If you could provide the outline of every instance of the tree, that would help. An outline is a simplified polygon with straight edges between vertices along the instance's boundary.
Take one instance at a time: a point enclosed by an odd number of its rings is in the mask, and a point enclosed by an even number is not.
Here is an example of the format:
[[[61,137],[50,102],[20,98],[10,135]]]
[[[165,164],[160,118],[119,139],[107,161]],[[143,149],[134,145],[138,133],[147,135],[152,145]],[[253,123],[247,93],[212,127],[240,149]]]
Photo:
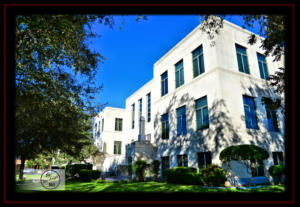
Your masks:
[[[236,146],[231,146],[224,149],[222,151],[220,154],[219,159],[223,162],[231,169],[230,161],[234,160],[244,164],[247,170],[251,175],[251,180],[250,178],[249,185],[250,185],[255,175],[255,172],[257,167],[257,163],[261,163],[262,162],[269,157],[269,153],[264,149],[260,147],[253,145],[234,145]]]
[[[146,168],[150,166],[143,160],[138,160],[134,162],[133,165],[133,169],[138,181],[140,182],[144,181],[144,176]]]
[[[74,156],[80,152],[84,145],[88,145],[92,136],[91,131],[91,119],[99,108],[91,102],[95,93],[99,91],[102,86],[97,85],[93,79],[97,72],[98,63],[104,59],[99,53],[90,50],[87,45],[87,40],[95,35],[91,29],[92,23],[98,22],[112,27],[114,24],[112,16],[99,15],[25,15],[16,17],[15,56],[16,65],[15,72],[16,95],[15,106],[16,155],[20,157],[21,161],[20,174],[20,179],[22,179],[25,160],[34,158],[41,153],[50,153],[59,149],[63,152]]]
[[[286,20],[284,15],[242,15],[244,23],[242,27],[246,27],[253,28],[256,22],[260,26],[259,31],[259,35],[265,38],[261,38],[254,34],[249,35],[248,44],[255,44],[259,39],[261,43],[261,47],[265,52],[266,56],[270,55],[274,57],[273,61],[280,61],[281,58],[285,51],[285,26]],[[209,39],[213,42],[210,43],[213,45],[216,43],[213,40],[223,27],[223,20],[227,15],[204,15],[200,17],[202,21],[200,29],[208,35]],[[270,81],[270,85],[274,87],[276,92],[283,95],[285,88],[285,68],[281,67],[274,74],[269,76]],[[278,100],[280,103],[280,99],[273,100],[274,104],[273,105],[278,107]],[[281,102],[280,106],[284,112],[282,103]]]

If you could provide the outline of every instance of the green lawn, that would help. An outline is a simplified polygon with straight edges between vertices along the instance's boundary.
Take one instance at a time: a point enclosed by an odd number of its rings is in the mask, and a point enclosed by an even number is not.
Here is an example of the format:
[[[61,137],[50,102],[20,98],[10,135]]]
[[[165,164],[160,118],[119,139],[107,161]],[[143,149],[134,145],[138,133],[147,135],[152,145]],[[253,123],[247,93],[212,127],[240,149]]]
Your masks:
[[[265,192],[272,192],[277,193],[284,192],[285,189],[283,185],[276,185],[255,189],[238,189],[234,188],[218,189],[212,189],[194,185],[185,185],[169,184],[161,182],[113,182],[97,180],[98,181],[87,182],[67,181],[65,185],[65,191],[68,192],[163,192],[167,193],[182,192],[196,192],[194,193],[203,192],[231,192],[242,193]],[[17,192],[24,192],[21,186],[17,186]]]

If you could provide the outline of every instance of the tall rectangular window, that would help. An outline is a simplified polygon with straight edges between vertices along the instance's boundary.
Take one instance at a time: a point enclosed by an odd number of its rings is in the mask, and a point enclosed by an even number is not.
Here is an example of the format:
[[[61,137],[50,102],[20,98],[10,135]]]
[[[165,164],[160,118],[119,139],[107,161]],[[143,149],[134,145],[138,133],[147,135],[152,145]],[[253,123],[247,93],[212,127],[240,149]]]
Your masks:
[[[151,120],[151,93],[148,93],[147,96],[147,121],[150,122]]]
[[[165,72],[161,75],[161,96],[163,96],[168,93],[168,73],[167,71]]]
[[[243,95],[244,110],[245,116],[246,127],[252,129],[258,129],[256,113],[256,110],[254,98],[247,96]]]
[[[265,175],[264,170],[264,165],[263,161],[257,161],[256,164],[256,168],[254,173],[255,175],[253,176],[264,176]]]
[[[236,45],[236,52],[238,64],[239,71],[245,73],[250,74],[249,69],[248,61],[247,57],[246,48],[245,48],[241,46],[236,44],[235,47]]]
[[[139,117],[143,116],[142,115],[142,99],[143,98],[139,99]]]
[[[120,141],[114,141],[114,154],[121,154],[121,146],[122,142]]]
[[[208,110],[207,101],[207,97],[205,96],[195,101],[196,109],[196,116],[197,130],[201,130],[209,127],[209,119]]]
[[[132,129],[134,129],[135,121],[135,104],[132,104],[132,113],[131,117],[132,121]]]
[[[115,121],[115,131],[122,131],[122,119],[120,118],[116,118]]]
[[[162,174],[164,177],[165,171],[165,170],[170,168],[169,156],[163,156],[165,157],[161,157],[161,164]]]
[[[211,156],[211,152],[209,151],[207,152],[201,152],[197,153],[198,163],[198,167],[199,169],[204,168],[211,164],[212,163],[211,159],[212,161]]]
[[[284,152],[272,152],[274,165],[283,165],[284,164],[283,153]]]
[[[268,126],[269,131],[279,132],[278,121],[277,113],[276,109],[272,108],[270,105],[266,104],[265,105],[266,112],[267,116]],[[271,101],[269,98],[265,98],[268,99]]]
[[[176,84],[176,88],[184,84],[184,73],[183,60],[179,61],[176,65],[175,63],[175,72]]]
[[[168,117],[168,113],[167,113],[161,116],[162,135],[162,139],[168,139],[169,137],[169,124]]]
[[[203,49],[202,45],[196,49],[192,52],[193,62],[193,71],[194,77],[196,77],[201,74],[205,72],[204,64]]]
[[[186,154],[182,154],[184,155],[177,155],[177,166],[180,167],[188,167],[188,158]]]
[[[266,60],[265,56],[258,53],[257,54],[258,64],[260,72],[260,75],[262,79],[269,80],[269,75],[267,66],[266,61]]]
[[[186,135],[187,130],[186,129],[186,110],[185,106],[183,106],[181,107],[176,110],[177,118],[177,136],[182,135]]]

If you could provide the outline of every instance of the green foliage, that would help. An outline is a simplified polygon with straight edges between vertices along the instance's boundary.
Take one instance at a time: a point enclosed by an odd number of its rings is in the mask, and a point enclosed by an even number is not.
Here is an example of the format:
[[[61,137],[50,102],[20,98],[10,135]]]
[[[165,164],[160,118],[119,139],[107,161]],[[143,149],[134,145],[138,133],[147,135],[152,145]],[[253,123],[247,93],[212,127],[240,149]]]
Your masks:
[[[280,182],[281,182],[282,178],[282,177],[285,173],[285,166],[283,165],[275,165],[271,166],[268,170],[269,174],[273,177],[274,181],[276,184]]]
[[[262,161],[268,158],[269,157],[269,153],[264,149],[260,147],[253,145],[234,145],[236,146],[231,146],[224,149],[222,151],[220,154],[219,159],[224,162],[227,162],[231,160],[238,160],[236,161],[245,160],[251,160]]]
[[[145,171],[148,166],[148,164],[143,160],[138,160],[134,162],[133,165],[133,170],[137,178],[137,179],[139,182],[144,181]]]
[[[201,169],[200,173],[202,177],[204,184],[210,186],[220,186],[220,187],[224,186],[225,181],[227,180],[226,175],[226,171],[222,168],[216,165],[210,165],[205,168]]]
[[[165,176],[164,179],[165,179],[167,183],[177,184],[196,185],[203,185],[203,182],[200,173],[197,173],[197,169],[196,168],[186,167],[175,167],[171,169],[166,169],[164,175]]]
[[[89,181],[97,179],[101,176],[101,172],[98,170],[82,169],[81,168],[78,172],[79,176],[79,180],[84,181]]]
[[[152,172],[154,176],[154,180],[157,180],[158,178],[160,167],[160,161],[158,160],[153,160],[151,164],[151,172]]]
[[[85,164],[80,164],[66,165],[66,172],[70,173],[70,176],[74,176],[75,174],[79,173],[80,170],[84,169],[88,170],[92,170],[93,165],[89,163]]]

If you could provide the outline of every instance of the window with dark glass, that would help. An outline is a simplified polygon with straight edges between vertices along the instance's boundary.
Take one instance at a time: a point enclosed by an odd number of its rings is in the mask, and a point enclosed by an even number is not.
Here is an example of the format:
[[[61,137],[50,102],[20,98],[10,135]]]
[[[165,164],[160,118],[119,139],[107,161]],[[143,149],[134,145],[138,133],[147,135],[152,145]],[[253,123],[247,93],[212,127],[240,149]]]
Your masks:
[[[263,161],[258,161],[260,162],[256,162],[255,175],[253,176],[264,176],[265,175],[264,170],[264,165]]]
[[[115,130],[118,131],[122,131],[122,119],[120,118],[116,118],[115,121]]]
[[[121,154],[121,141],[114,141],[114,154]]]
[[[132,129],[134,129],[135,121],[135,104],[132,104],[132,113],[131,117],[132,121]]]
[[[177,136],[182,135],[186,135],[187,132],[186,127],[186,108],[187,107],[183,106],[181,107],[176,110],[177,120]]]
[[[142,99],[139,99],[139,115],[141,118],[142,112]]]
[[[239,71],[245,73],[250,74],[249,69],[248,61],[247,57],[246,48],[245,48],[241,46],[236,44],[235,47],[236,45],[236,52],[238,64]]]
[[[272,152],[274,165],[283,165],[284,164],[283,153],[284,152]]]
[[[196,111],[196,116],[197,130],[201,130],[209,127],[209,119],[208,110],[207,101],[207,97],[205,96],[195,101]]]
[[[151,93],[148,93],[147,96],[147,121],[150,122],[151,120]]]
[[[254,98],[247,96],[243,95],[244,110],[245,116],[246,127],[252,129],[258,129],[257,121],[256,110]]]
[[[168,73],[167,71],[161,75],[161,96],[163,96],[168,93]]]
[[[196,49],[192,52],[193,62],[193,71],[194,77],[196,77],[201,74],[205,72],[204,64],[203,49],[202,45]]]
[[[182,154],[184,155],[177,155],[177,166],[180,167],[188,167],[188,158],[186,154]]]
[[[167,113],[161,116],[162,135],[162,139],[168,139],[169,137],[169,126],[168,113]]]
[[[184,73],[183,60],[179,61],[176,65],[175,63],[175,74],[176,84],[176,88],[184,84]]]
[[[104,117],[102,120],[102,132],[104,129]]]
[[[204,168],[211,164],[212,162],[211,156],[211,152],[209,151],[207,152],[201,152],[197,153],[198,163],[198,167],[199,169]]]
[[[163,156],[165,157],[161,157],[161,164],[162,174],[164,177],[164,174],[165,170],[170,168],[169,156]]]
[[[275,108],[271,108],[273,107],[269,104],[265,104],[266,113],[267,117],[268,127],[269,131],[271,131],[278,132],[279,130],[278,122],[277,111]],[[271,99],[266,98],[266,99],[271,100]]]
[[[267,67],[266,60],[265,56],[258,53],[257,54],[258,64],[260,72],[260,76],[262,79],[269,80],[269,76],[268,69]]]

